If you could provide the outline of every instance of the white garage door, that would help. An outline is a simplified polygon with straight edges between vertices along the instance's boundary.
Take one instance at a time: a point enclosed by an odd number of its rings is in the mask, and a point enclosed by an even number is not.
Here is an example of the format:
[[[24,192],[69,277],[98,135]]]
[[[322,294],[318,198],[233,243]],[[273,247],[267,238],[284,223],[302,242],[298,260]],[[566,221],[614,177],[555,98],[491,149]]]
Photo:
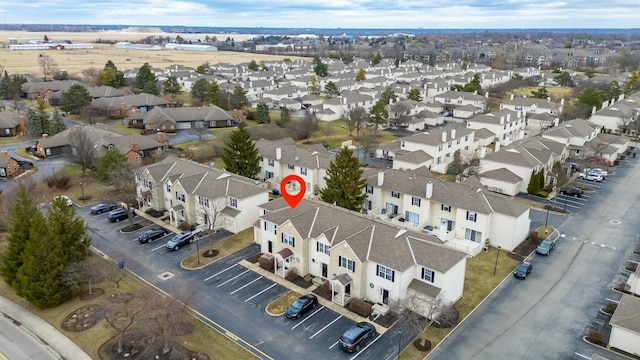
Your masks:
[[[189,122],[177,122],[176,127],[178,129],[191,129],[191,123]]]

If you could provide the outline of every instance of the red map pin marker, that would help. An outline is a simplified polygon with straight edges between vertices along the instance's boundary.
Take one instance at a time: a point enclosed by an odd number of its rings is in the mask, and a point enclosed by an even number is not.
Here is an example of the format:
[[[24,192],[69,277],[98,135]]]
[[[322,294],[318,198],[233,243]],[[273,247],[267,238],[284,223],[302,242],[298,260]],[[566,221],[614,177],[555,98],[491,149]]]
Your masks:
[[[295,208],[300,202],[303,198],[306,191],[306,184],[304,180],[300,176],[291,174],[285,177],[282,181],[280,185],[280,191],[283,197],[288,204],[291,208]],[[300,191],[296,194],[292,194],[288,192],[287,188],[287,184],[292,181],[297,182],[300,186]]]

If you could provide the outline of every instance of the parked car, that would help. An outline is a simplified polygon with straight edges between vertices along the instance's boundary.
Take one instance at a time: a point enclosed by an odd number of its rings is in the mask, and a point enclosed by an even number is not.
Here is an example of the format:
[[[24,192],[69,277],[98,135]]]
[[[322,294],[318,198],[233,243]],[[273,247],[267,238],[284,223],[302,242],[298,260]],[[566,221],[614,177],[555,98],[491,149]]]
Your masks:
[[[550,254],[555,247],[555,242],[551,240],[543,240],[540,244],[536,249],[536,253],[540,254],[541,255],[550,255]]]
[[[532,265],[528,262],[523,262],[517,266],[514,272],[514,276],[519,279],[526,279],[526,278],[532,271]]]
[[[90,213],[93,215],[99,214],[116,209],[116,205],[109,203],[100,203],[96,205],[95,205],[90,208]]]
[[[54,200],[61,199],[64,201],[67,206],[73,206],[73,202],[68,196],[64,195],[61,195],[54,197]]]
[[[582,190],[578,188],[566,188],[560,190],[560,193],[568,196],[579,197],[579,198],[582,197]]]
[[[305,295],[299,298],[292,303],[287,309],[285,314],[287,318],[292,319],[297,319],[304,314],[316,306],[318,302],[318,300],[316,296],[312,294],[308,294],[310,295]]]
[[[581,179],[591,181],[601,182],[603,179],[603,177],[598,173],[593,172],[589,172],[587,173],[583,172],[579,174],[578,178]]]
[[[163,237],[170,232],[166,229],[161,227],[154,227],[144,232],[139,236],[138,237],[138,241],[142,244],[144,244],[162,237]]]
[[[357,352],[370,341],[376,337],[377,333],[374,326],[372,324],[365,322],[361,322],[354,325],[344,332],[338,341],[342,350],[349,352]]]
[[[124,220],[128,218],[128,214],[126,209],[122,208],[118,208],[109,212],[108,216],[107,214],[107,219],[111,222],[118,222],[122,220]]]
[[[586,172],[591,173],[597,173],[601,175],[605,180],[608,174],[608,171],[600,168],[593,168],[591,169],[587,169]]]
[[[184,231],[178,234],[177,234],[173,237],[167,242],[166,247],[169,250],[173,250],[173,251],[177,250],[182,246],[187,244],[193,242],[194,238],[194,236],[191,231]]]

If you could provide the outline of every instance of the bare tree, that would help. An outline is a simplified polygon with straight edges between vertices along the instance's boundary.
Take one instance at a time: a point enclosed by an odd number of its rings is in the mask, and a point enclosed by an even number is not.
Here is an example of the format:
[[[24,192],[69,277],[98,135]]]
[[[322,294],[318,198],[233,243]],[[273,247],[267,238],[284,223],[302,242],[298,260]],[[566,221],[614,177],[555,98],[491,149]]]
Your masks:
[[[58,70],[58,66],[56,62],[53,58],[48,55],[44,54],[40,54],[38,59],[38,63],[43,73],[43,78],[45,82],[49,80],[52,76]]]
[[[208,132],[208,130],[204,121],[195,121],[193,128],[191,129],[191,133],[197,136],[199,141],[202,141],[204,137]]]
[[[108,171],[108,175],[109,179],[115,188],[118,193],[130,192],[134,189],[135,183],[135,179],[133,170],[131,166],[127,161],[119,166],[113,168]]]
[[[452,304],[446,300],[442,292],[434,298],[425,295],[414,293],[409,293],[405,299],[399,304],[401,311],[401,315],[403,324],[417,331],[421,340],[421,346],[427,346],[427,338],[426,333],[428,328],[435,322],[446,323],[454,323],[457,319],[458,314]]]
[[[149,299],[145,298],[136,301],[120,302],[114,302],[109,304],[105,310],[104,317],[107,325],[115,330],[118,334],[118,344],[117,353],[123,353],[123,342],[125,333],[134,327],[139,319],[143,317],[146,311],[146,309],[152,297],[147,294],[143,297],[149,297]]]
[[[349,109],[346,113],[349,132],[349,136],[352,136],[352,132],[355,130],[357,135],[358,135],[362,126],[367,123],[368,115],[366,109],[362,107],[356,107]]]
[[[327,143],[328,137],[333,135],[334,133],[334,128],[329,124],[325,124],[325,126],[321,127],[321,130],[322,132],[325,136],[325,143]]]
[[[87,286],[87,290],[88,294],[93,294],[93,286],[94,284],[103,280],[107,274],[107,270],[99,262],[98,264],[90,258],[87,258],[82,261],[70,264],[65,271],[65,281],[71,288],[78,289],[84,282]]]
[[[224,226],[226,219],[222,212],[222,211],[226,206],[226,200],[219,198],[211,201],[208,199],[200,197],[198,204],[197,209],[203,219],[204,224],[213,234],[208,235],[209,253],[213,253],[213,239],[216,232]]]
[[[411,108],[411,106],[405,102],[396,102],[390,105],[389,106],[389,113],[394,122],[396,127],[399,127],[401,122],[400,123],[401,118],[408,113]]]
[[[88,132],[82,127],[76,127],[69,132],[69,143],[71,148],[71,152],[74,162],[81,166],[83,175],[84,177],[86,169],[93,168],[95,164],[96,151],[95,150],[95,145],[92,139],[88,136]]]
[[[367,157],[375,146],[377,137],[375,131],[368,129],[363,129],[362,133],[357,137],[358,142],[359,142],[363,152],[363,161],[366,161]]]

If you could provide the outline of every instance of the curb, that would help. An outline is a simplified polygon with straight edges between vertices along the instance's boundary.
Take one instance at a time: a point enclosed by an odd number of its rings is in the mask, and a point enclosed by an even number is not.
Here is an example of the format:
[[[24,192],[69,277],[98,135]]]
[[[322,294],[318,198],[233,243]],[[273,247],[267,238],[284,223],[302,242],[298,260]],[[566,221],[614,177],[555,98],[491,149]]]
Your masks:
[[[584,342],[590,345],[601,349],[605,351],[625,358],[631,360],[637,360],[637,358],[626,355],[610,349],[610,348],[597,344],[595,344],[591,342],[587,339],[587,336],[583,336],[582,339]]]

